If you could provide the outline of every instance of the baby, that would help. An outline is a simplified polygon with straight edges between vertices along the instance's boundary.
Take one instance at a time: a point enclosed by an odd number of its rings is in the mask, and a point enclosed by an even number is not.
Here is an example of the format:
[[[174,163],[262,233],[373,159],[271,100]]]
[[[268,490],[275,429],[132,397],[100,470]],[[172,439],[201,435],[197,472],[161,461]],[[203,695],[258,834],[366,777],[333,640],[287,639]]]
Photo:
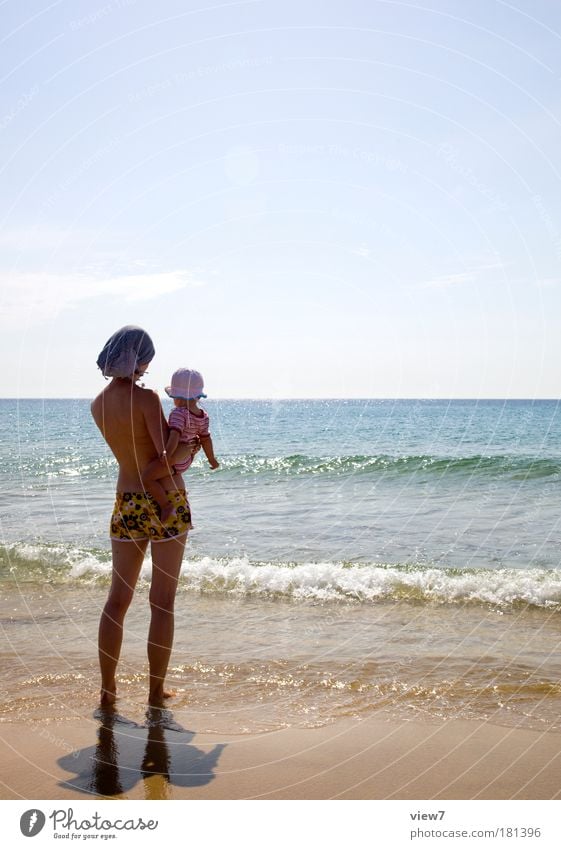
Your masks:
[[[205,399],[203,378],[199,372],[181,367],[172,376],[171,386],[166,387],[166,393],[174,399],[175,406],[169,417],[170,434],[164,450],[158,459],[151,462],[142,472],[142,479],[146,490],[157,502],[161,509],[161,521],[163,525],[174,510],[169,501],[165,490],[159,480],[170,476],[170,466],[174,473],[180,473],[189,468],[199,447],[202,447],[212,469],[218,468],[219,464],[215,457],[209,429],[209,416],[197,403],[201,397]]]

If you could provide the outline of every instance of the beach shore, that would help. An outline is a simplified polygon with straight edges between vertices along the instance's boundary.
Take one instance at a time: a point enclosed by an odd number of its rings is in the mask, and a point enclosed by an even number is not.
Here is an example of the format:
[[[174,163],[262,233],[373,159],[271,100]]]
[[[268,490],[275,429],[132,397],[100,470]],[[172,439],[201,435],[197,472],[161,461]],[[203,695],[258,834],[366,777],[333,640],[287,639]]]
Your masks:
[[[561,734],[495,726],[486,722],[450,721],[442,724],[417,721],[396,723],[378,717],[342,721],[318,728],[289,728],[265,734],[224,735],[200,734],[176,725],[164,715],[164,720],[146,727],[120,718],[32,726],[8,722],[0,727],[3,766],[2,797],[6,799],[77,799],[82,798],[177,799],[553,799],[561,796]]]

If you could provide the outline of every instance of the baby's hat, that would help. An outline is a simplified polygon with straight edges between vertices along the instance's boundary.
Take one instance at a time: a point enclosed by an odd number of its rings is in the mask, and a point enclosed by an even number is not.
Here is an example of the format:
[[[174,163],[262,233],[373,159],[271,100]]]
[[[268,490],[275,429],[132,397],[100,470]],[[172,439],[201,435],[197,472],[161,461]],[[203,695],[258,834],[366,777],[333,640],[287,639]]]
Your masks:
[[[204,388],[204,383],[202,375],[197,371],[185,368],[180,368],[172,374],[171,385],[165,388],[166,393],[171,397],[186,400],[196,400],[207,397],[203,390]]]

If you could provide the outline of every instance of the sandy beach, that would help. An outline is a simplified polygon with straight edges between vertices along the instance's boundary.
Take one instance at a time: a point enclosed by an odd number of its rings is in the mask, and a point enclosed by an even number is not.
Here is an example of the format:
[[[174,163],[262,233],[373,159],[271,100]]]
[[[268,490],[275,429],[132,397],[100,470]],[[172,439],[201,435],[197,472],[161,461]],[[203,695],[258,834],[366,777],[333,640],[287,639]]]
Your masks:
[[[261,735],[204,735],[174,725],[171,717],[148,728],[117,717],[108,720],[29,727],[21,724],[3,724],[1,731],[3,772],[2,795],[4,799],[76,799],[81,798],[178,799],[557,799],[561,793],[561,735],[495,726],[487,723],[452,721],[442,724],[417,722],[397,723],[374,717],[359,721],[342,721],[316,729],[291,728]]]

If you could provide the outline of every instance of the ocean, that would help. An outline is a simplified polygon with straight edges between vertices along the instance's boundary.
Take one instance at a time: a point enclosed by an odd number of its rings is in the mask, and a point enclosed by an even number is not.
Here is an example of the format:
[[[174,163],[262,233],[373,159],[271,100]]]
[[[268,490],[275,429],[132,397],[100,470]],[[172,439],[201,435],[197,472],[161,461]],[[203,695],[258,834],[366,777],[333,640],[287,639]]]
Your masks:
[[[172,709],[179,720],[202,731],[253,733],[291,725],[314,726],[375,712],[389,718],[439,720],[459,717],[546,730],[561,729],[561,411],[558,401],[361,400],[205,401],[220,469],[211,472],[201,452],[185,476],[195,524],[184,557],[176,608],[176,635],[168,682],[179,692]],[[88,400],[4,400],[0,400],[0,426],[3,448],[0,464],[0,615],[4,638],[0,672],[0,721],[50,722],[92,715],[98,694],[97,627],[111,575],[108,523],[114,500],[116,464],[90,417]],[[118,681],[121,713],[138,717],[145,705],[147,684],[146,643],[150,562],[147,558],[127,621]]]

